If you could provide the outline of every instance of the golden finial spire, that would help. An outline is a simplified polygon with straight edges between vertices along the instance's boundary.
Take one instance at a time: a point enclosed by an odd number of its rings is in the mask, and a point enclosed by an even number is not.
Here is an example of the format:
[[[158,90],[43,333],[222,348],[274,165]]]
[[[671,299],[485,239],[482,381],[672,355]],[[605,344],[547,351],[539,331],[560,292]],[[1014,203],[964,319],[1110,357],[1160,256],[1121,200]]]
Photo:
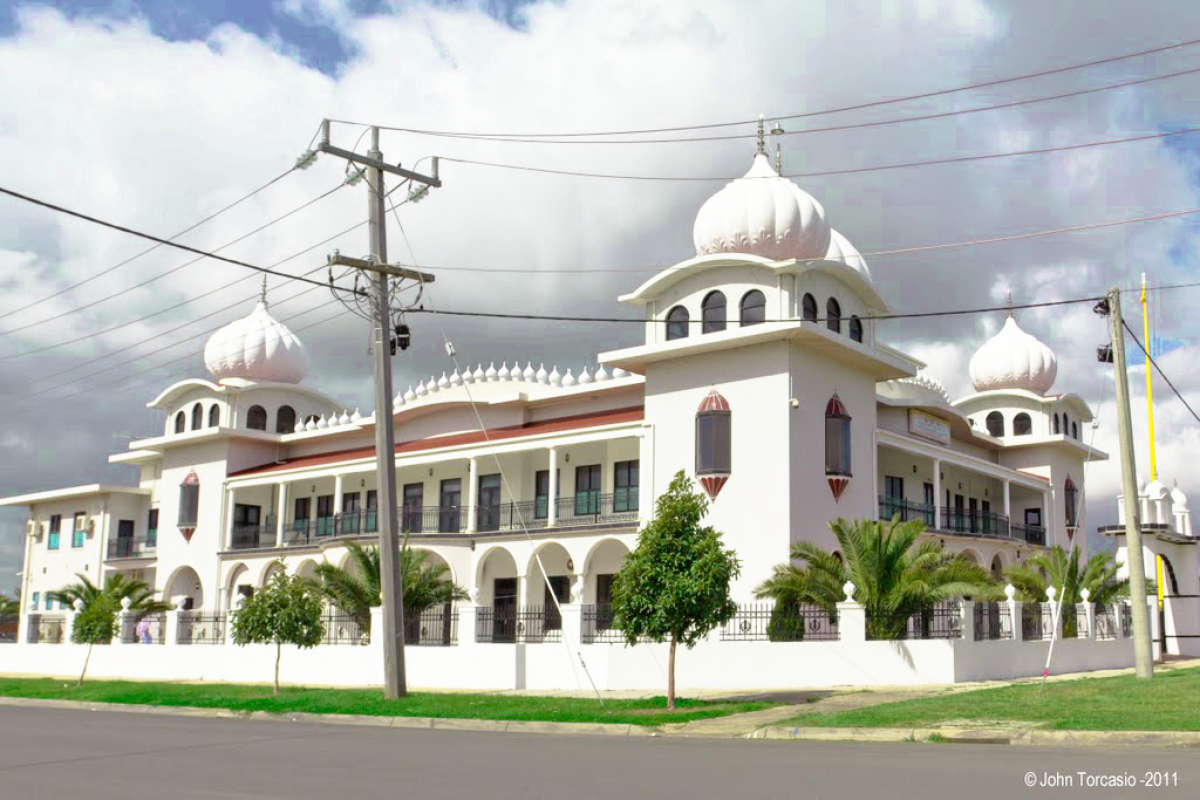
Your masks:
[[[765,155],[765,142],[764,119],[764,115],[760,114],[758,117],[757,142],[757,153]]]

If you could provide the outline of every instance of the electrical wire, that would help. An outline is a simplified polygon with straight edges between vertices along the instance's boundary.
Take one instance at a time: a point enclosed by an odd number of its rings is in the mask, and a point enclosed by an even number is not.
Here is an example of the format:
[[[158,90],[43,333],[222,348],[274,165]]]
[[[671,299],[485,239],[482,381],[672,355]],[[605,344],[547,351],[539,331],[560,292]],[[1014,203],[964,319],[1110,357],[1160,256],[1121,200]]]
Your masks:
[[[1082,96],[1200,73],[1200,67],[1154,76],[1145,77],[1097,87],[980,107],[874,121],[783,132],[774,136],[800,136],[814,133],[835,132],[879,127],[910,122],[925,121],[1025,106]],[[506,137],[486,137],[440,134],[440,138],[460,139],[483,142],[525,143],[529,144],[608,145],[639,144],[676,144],[696,142],[725,141],[757,138],[757,133],[688,137],[673,137],[611,140],[595,139],[549,139]],[[373,126],[385,130],[397,130],[386,126]]]
[[[159,248],[163,244],[154,245],[116,264],[53,293],[20,307],[0,313],[0,320],[29,309],[62,295],[114,271]],[[260,193],[297,170],[293,167],[254,190],[169,238],[172,241],[181,237],[221,215]]]
[[[784,173],[777,176],[792,179],[857,174],[880,171],[948,164],[952,164],[1072,151],[1104,146],[1162,139],[1200,132],[1200,128],[1187,128],[1165,132],[1077,144],[1016,151],[879,165],[865,167],[790,173]],[[773,175],[751,177],[741,176],[726,177],[666,176],[600,173],[538,167],[516,164],[493,162],[447,156],[440,156],[443,161],[495,168],[546,174],[590,178],[659,182],[728,182],[736,180],[765,180],[777,177]]]
[[[814,117],[936,97],[1063,73],[1193,46],[1200,43],[1200,39],[1196,39],[1127,54],[1005,78],[989,80],[942,90],[872,101],[846,106],[780,116],[771,119],[780,121]],[[756,118],[729,122],[617,131],[605,131],[549,133],[476,133],[457,131],[445,131],[400,127],[389,127],[385,129],[415,134],[447,136],[451,135],[475,138],[508,137],[531,138],[565,138],[569,137],[634,135],[664,133],[731,127],[758,123]],[[329,120],[341,124],[369,126],[365,123],[342,120]]]
[[[1183,396],[1175,385],[1163,371],[1159,364],[1155,361],[1146,348],[1140,341],[1133,330],[1123,318],[1122,324],[1139,349],[1141,349],[1146,359],[1154,368],[1172,390],[1184,406],[1198,423],[1200,423],[1200,417]]]

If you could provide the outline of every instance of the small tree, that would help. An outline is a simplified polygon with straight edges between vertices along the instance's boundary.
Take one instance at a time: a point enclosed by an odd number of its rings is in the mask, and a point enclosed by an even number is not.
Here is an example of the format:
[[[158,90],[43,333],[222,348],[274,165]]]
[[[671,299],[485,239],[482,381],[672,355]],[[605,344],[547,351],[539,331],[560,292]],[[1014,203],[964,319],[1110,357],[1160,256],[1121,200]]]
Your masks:
[[[613,587],[613,625],[623,632],[628,644],[635,644],[641,636],[660,643],[669,640],[667,709],[675,709],[675,668],[677,644],[681,642],[689,649],[714,628],[732,618],[738,609],[730,596],[730,583],[741,571],[735,552],[722,546],[720,533],[699,523],[708,510],[708,499],[694,491],[691,481],[681,470],[673,479],[668,489],[657,501],[655,518],[639,533],[638,544],[615,577]]]
[[[83,604],[82,608],[76,615],[71,636],[72,641],[79,644],[87,644],[88,648],[83,668],[77,682],[77,687],[81,687],[84,682],[87,669],[94,645],[98,643],[107,644],[111,642],[117,631],[117,619],[120,609],[119,602],[114,602],[110,596],[100,594],[91,602]]]
[[[303,648],[311,648],[320,643],[324,635],[321,601],[307,581],[296,576],[289,576],[282,570],[277,570],[267,585],[244,601],[233,617],[232,634],[235,643],[242,646],[252,643],[275,643],[276,651],[273,688],[276,695],[279,691],[279,668],[282,644],[287,643]]]
[[[20,612],[20,604],[18,599],[10,598],[0,593],[0,616],[5,616],[18,615]]]

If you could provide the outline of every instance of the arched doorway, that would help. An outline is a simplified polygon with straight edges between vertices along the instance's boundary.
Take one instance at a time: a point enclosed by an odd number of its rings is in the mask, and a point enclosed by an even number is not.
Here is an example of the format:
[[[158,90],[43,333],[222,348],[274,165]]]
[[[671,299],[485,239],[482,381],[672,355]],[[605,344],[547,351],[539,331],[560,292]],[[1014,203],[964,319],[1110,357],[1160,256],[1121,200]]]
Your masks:
[[[204,594],[201,581],[195,570],[187,566],[177,568],[165,585],[164,596],[167,600],[181,610],[197,610],[203,608],[204,600]]]

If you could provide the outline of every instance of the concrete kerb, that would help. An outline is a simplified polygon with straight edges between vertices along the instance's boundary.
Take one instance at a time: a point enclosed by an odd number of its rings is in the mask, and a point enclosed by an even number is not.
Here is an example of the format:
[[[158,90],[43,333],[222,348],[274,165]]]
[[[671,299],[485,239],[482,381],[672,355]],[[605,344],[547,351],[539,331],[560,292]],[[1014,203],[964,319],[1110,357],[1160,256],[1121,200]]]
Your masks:
[[[755,731],[746,737],[752,739],[803,741],[913,742],[929,742],[959,744],[992,744],[1022,746],[1155,746],[1200,747],[1200,732],[1178,731],[1050,731],[1024,728],[1004,729],[938,728],[866,728],[852,727],[770,726]]]

